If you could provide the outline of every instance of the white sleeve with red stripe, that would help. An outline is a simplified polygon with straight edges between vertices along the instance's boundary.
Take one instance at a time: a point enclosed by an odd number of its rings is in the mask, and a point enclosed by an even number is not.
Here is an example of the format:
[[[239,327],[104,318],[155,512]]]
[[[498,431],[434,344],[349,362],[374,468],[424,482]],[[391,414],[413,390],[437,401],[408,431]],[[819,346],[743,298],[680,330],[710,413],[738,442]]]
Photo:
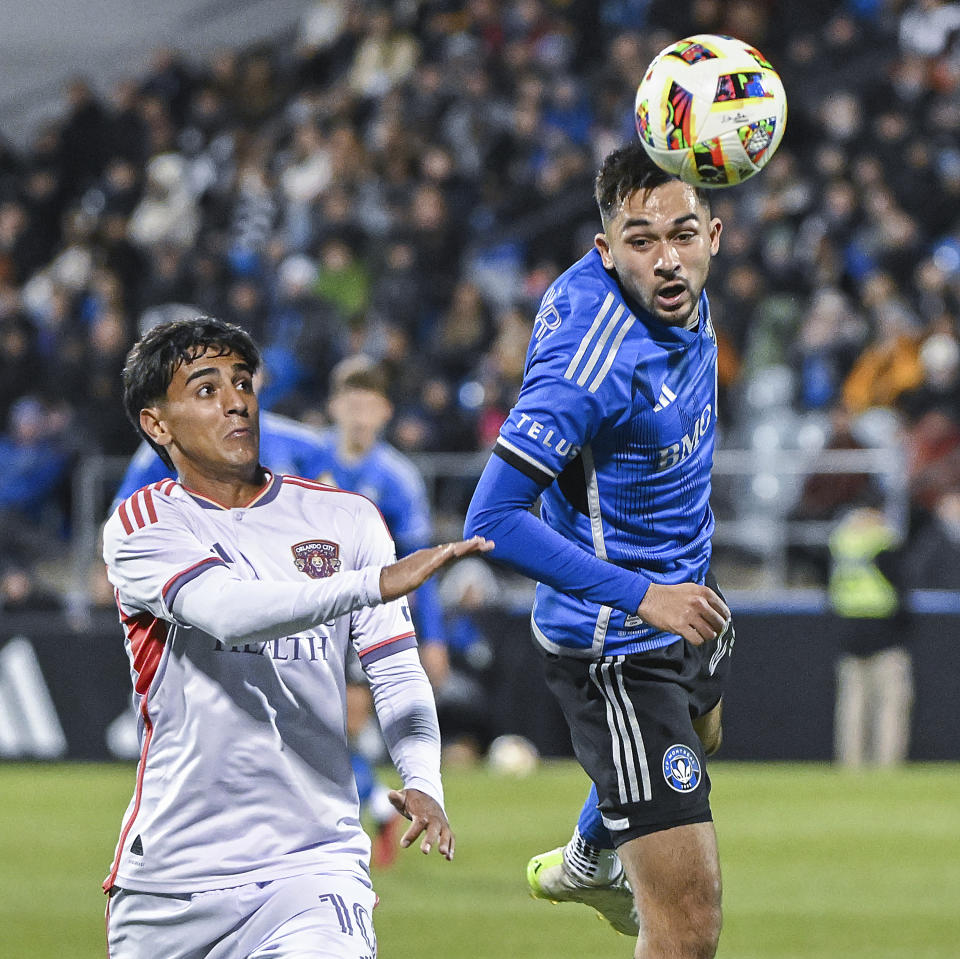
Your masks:
[[[156,484],[137,491],[119,505],[105,525],[103,535],[103,552],[109,578],[116,589],[122,607],[128,611],[147,611],[159,619],[180,622],[173,614],[172,607],[181,590],[213,568],[225,568],[224,560],[192,532],[182,512]]]
[[[190,507],[183,501],[176,502],[148,487],[121,504],[104,527],[104,553],[109,577],[125,610],[146,610],[158,618],[198,628],[228,644],[258,641],[299,632],[358,608],[381,603],[379,588],[380,566],[344,571],[332,578],[305,583],[238,579],[218,553],[199,539],[186,512]]]

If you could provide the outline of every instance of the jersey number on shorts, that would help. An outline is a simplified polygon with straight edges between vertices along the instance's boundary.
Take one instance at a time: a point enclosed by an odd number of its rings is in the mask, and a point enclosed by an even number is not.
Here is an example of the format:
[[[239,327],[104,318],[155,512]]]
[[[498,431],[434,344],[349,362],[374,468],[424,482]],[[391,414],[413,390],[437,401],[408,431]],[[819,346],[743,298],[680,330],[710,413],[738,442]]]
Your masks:
[[[371,953],[371,959],[376,956],[376,941],[370,916],[364,906],[358,903],[353,903],[351,910],[339,894],[330,893],[320,895],[318,900],[330,902],[336,911],[342,933],[351,936],[355,934],[354,923],[359,931]],[[351,922],[351,911],[353,918]]]

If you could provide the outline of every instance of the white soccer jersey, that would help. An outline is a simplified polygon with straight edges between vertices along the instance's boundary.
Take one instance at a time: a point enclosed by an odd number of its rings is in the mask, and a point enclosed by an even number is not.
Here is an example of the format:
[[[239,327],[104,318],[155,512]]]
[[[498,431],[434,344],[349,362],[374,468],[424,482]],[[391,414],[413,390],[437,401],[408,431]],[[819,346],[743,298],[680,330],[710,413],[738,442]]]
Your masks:
[[[121,504],[104,528],[104,553],[125,629],[141,742],[135,792],[124,818],[113,867],[104,885],[147,891],[186,893],[333,869],[366,872],[370,844],[359,823],[358,799],[346,740],[344,658],[350,641],[373,676],[386,672],[390,656],[408,679],[416,642],[405,600],[379,606],[379,568],[394,561],[395,549],[377,508],[364,497],[293,477],[268,474],[267,484],[247,507],[226,509],[168,479],[142,489]],[[407,786],[417,787],[442,802],[439,774],[439,734],[428,684],[416,664],[413,691],[398,708],[397,697],[379,690],[391,713],[384,734]]]

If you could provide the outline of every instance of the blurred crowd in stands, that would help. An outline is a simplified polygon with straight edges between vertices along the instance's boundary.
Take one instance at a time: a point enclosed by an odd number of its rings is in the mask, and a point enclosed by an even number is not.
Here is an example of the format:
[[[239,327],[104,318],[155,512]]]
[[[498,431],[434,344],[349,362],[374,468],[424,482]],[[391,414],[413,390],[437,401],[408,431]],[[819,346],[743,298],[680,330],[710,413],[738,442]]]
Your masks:
[[[264,407],[313,423],[324,423],[329,369],[343,357],[362,350],[387,366],[397,412],[387,438],[406,453],[487,450],[517,391],[531,325],[547,283],[589,248],[598,223],[591,197],[593,172],[606,152],[634,136],[633,94],[650,58],[670,41],[697,32],[727,33],[756,44],[783,74],[790,106],[786,138],[767,170],[744,186],[714,194],[725,232],[709,290],[721,348],[723,446],[750,448],[758,426],[777,427],[776,444],[846,448],[892,446],[901,449],[911,495],[910,536],[942,559],[924,567],[957,585],[960,536],[960,4],[938,0],[395,0],[321,0],[307,9],[295,36],[250,49],[223,50],[204,62],[189,61],[172,49],[157,50],[147,71],[105,92],[79,77],[68,86],[61,118],[44,126],[25,150],[0,142],[0,607],[49,599],[23,572],[65,548],[71,529],[69,481],[80,456],[131,453],[137,442],[119,404],[119,370],[137,332],[184,306],[233,320],[253,332],[265,349]],[[794,515],[827,520],[872,494],[860,483],[813,480],[788,507]]]

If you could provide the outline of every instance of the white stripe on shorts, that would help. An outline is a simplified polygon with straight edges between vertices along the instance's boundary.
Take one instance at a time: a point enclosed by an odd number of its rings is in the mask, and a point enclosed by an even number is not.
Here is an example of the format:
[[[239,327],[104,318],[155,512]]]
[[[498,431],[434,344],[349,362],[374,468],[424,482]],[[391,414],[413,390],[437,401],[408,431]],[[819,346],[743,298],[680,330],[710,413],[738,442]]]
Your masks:
[[[626,692],[622,675],[622,664],[624,657],[615,657],[611,660],[589,666],[590,677],[605,699],[607,720],[612,742],[612,757],[617,774],[619,798],[621,802],[632,803],[651,800],[652,794],[649,772],[642,735],[633,705]]]

